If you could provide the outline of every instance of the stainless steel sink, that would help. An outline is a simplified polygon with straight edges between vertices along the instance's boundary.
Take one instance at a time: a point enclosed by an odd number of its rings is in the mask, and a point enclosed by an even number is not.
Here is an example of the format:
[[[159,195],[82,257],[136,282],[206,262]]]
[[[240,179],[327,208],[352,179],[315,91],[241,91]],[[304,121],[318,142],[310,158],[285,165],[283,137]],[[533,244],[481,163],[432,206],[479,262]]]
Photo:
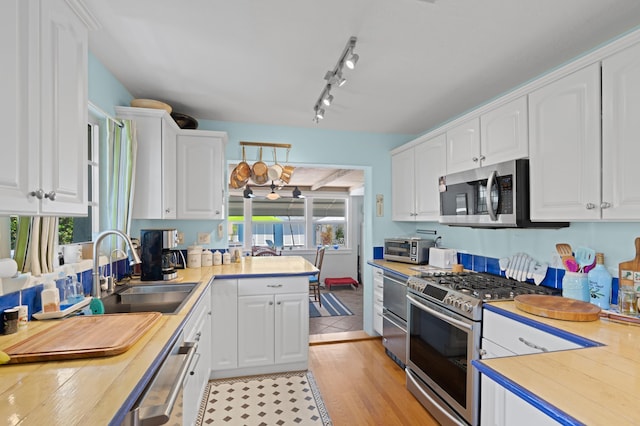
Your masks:
[[[112,294],[102,298],[106,313],[150,312],[151,311],[172,314],[178,312],[184,303],[190,296],[199,283],[187,282],[186,283],[164,284],[157,283],[124,286]]]

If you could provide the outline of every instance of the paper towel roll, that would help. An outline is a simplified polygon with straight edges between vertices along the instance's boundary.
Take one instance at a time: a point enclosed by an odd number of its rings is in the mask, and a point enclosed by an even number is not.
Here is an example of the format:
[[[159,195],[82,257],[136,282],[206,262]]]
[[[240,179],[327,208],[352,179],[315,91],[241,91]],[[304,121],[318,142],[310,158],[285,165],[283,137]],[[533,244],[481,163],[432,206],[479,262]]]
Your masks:
[[[6,278],[15,276],[17,272],[17,264],[14,259],[8,258],[0,259],[0,278]]]

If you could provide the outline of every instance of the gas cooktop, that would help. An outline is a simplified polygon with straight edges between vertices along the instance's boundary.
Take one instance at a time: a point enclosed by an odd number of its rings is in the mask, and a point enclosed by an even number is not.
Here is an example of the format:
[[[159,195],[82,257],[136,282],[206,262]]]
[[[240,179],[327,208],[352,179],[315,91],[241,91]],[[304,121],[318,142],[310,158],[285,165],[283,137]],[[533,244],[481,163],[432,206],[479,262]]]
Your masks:
[[[561,290],[517,281],[486,273],[466,272],[459,273],[439,271],[426,271],[409,277],[407,285],[412,292],[457,312],[467,317],[479,320],[481,316],[481,305],[483,301],[498,301],[513,300],[518,294],[533,294],[556,295],[561,294]]]

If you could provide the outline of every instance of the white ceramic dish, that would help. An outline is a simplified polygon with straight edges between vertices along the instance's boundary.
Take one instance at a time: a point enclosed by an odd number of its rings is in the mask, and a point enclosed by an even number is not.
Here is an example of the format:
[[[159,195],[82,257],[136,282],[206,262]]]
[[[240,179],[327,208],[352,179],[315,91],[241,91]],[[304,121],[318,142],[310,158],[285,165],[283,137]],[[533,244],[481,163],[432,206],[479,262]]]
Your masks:
[[[33,317],[38,320],[57,319],[63,318],[89,304],[92,298],[93,297],[86,297],[81,301],[66,308],[66,309],[54,312],[45,312],[47,313],[41,311],[33,314]]]

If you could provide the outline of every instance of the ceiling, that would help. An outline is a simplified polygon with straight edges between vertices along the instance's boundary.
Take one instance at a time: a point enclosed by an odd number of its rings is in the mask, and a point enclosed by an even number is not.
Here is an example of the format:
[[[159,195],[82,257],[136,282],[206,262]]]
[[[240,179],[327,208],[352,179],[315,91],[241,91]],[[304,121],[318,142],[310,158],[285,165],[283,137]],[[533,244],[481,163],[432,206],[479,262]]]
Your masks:
[[[89,49],[135,97],[164,100],[176,110],[199,119],[341,130],[414,135],[422,133],[543,73],[640,24],[640,2],[636,0],[300,0],[108,0],[82,0],[101,26],[90,34]],[[313,123],[313,107],[325,85],[324,74],[335,66],[350,36],[357,36],[356,52],[361,57],[355,70],[345,70],[347,84],[332,91],[335,98],[322,121]]]

